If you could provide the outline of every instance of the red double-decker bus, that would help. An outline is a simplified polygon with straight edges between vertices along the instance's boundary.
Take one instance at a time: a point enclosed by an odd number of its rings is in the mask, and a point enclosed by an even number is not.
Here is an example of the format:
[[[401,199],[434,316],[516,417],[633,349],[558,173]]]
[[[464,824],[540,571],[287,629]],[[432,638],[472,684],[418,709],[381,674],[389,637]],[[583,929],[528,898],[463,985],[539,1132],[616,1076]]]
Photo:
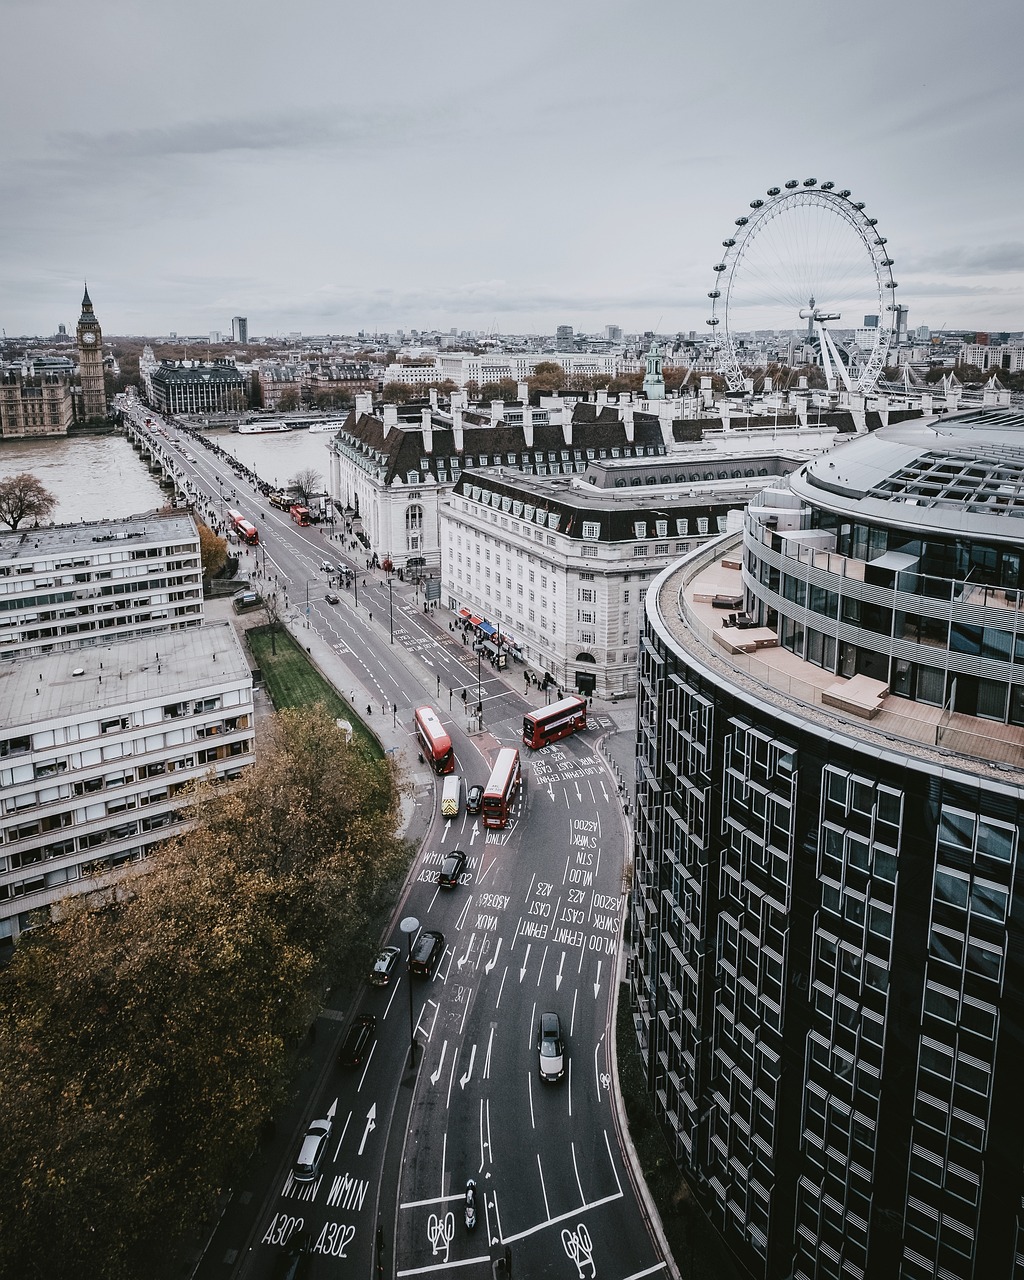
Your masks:
[[[297,525],[304,527],[310,525],[310,515],[309,508],[303,504],[293,504],[290,508],[290,515]]]
[[[259,545],[259,536],[256,526],[242,516],[241,512],[234,509],[227,509],[227,516],[240,539],[249,545]]]
[[[572,695],[548,706],[526,714],[523,721],[523,743],[533,749],[538,749],[550,743],[587,727],[587,701],[584,697]]]
[[[450,737],[444,729],[436,712],[429,705],[415,709],[414,728],[423,754],[438,774],[452,773],[455,764],[454,753]]]
[[[484,826],[491,828],[501,828],[506,826],[511,816],[512,807],[518,795],[521,782],[521,760],[518,748],[502,748],[498,753],[483,795],[481,810]]]

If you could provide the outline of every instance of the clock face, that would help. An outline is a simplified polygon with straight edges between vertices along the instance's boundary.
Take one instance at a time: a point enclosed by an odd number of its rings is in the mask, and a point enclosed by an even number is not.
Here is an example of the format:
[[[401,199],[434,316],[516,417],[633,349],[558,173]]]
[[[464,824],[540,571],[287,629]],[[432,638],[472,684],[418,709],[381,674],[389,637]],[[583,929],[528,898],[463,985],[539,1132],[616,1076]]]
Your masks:
[[[85,332],[82,337],[83,342],[90,345],[95,342],[95,334],[91,332]]]

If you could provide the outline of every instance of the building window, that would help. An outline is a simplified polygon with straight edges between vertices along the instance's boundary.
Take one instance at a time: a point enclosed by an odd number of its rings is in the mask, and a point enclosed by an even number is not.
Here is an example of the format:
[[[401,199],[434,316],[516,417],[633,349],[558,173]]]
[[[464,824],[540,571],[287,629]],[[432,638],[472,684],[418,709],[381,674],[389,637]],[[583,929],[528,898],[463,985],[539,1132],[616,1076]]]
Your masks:
[[[585,539],[596,540],[600,538],[600,523],[588,522],[584,521],[582,525],[582,532],[581,536]]]

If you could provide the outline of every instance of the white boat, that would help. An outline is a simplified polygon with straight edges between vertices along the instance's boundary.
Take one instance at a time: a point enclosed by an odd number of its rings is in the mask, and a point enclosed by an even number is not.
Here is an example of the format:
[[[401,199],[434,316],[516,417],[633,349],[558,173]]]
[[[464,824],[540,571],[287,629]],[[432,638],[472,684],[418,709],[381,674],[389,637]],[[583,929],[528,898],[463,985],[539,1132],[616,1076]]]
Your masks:
[[[341,429],[345,421],[332,421],[328,422],[312,423],[309,428],[310,433],[335,433]]]
[[[290,428],[285,422],[277,422],[256,422],[239,424],[238,434],[286,433]]]

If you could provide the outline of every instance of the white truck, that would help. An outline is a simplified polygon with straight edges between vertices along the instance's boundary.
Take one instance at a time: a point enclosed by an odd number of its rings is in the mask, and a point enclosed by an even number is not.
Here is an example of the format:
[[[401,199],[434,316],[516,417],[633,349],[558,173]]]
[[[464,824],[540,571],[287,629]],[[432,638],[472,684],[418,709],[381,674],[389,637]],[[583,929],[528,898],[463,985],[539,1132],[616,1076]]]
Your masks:
[[[448,818],[457,817],[460,811],[461,803],[462,781],[460,775],[452,774],[445,777],[442,788],[441,807],[442,816]]]

